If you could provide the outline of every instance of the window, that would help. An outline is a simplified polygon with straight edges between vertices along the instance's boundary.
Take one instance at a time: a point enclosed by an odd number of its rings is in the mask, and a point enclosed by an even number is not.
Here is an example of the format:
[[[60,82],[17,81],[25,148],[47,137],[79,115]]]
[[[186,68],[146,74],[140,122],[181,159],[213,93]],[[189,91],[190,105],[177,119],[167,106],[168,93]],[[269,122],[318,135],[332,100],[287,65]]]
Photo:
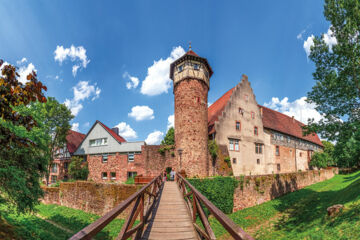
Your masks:
[[[241,130],[241,126],[240,122],[236,121],[236,130],[239,131]]]
[[[245,101],[248,101],[249,99],[249,97],[246,93],[244,96]]]
[[[239,140],[235,140],[235,151],[239,151]]]
[[[277,170],[280,171],[281,170],[280,165],[281,164],[277,164]]]
[[[57,173],[58,164],[56,163],[55,162],[52,166],[51,171],[53,173]]]
[[[107,138],[101,138],[99,139],[93,139],[89,141],[89,143],[90,147],[99,146],[106,145],[107,143]]]
[[[237,109],[239,110],[239,113],[243,115],[244,114],[244,110],[241,108]]]
[[[67,170],[68,168],[69,163],[67,162],[65,162],[64,165],[64,169]]]
[[[137,172],[128,172],[127,175],[128,178],[135,178],[133,177],[137,176]]]
[[[116,179],[116,172],[111,172],[111,178],[112,180]]]
[[[254,129],[254,135],[258,135],[258,127],[255,126]]]
[[[238,159],[234,158],[232,160],[233,164],[236,164],[237,160]]]
[[[183,65],[179,65],[181,66],[178,66],[178,70],[179,72],[183,71]]]
[[[263,144],[255,143],[255,150],[256,154],[262,154],[262,150]]]
[[[103,154],[102,157],[102,161],[103,163],[107,163],[108,159],[108,154]]]
[[[290,143],[291,139],[288,135],[287,138],[287,142]]]
[[[302,157],[302,152],[300,152],[300,157]]]
[[[107,172],[102,172],[102,179],[105,180],[107,179]]]
[[[276,146],[276,156],[279,156],[280,154],[279,146]]]
[[[57,182],[57,176],[52,175],[51,178],[51,184],[53,184]]]
[[[129,151],[128,156],[128,162],[133,162],[134,160],[134,153],[132,152],[131,154]]]
[[[235,151],[239,151],[239,140],[235,139],[229,139],[229,150]]]
[[[255,119],[255,113],[253,112],[251,112],[251,118],[254,119]]]
[[[260,164],[260,159],[257,159],[257,164]]]
[[[200,68],[199,64],[195,64],[193,65],[194,69],[195,70],[199,70]]]

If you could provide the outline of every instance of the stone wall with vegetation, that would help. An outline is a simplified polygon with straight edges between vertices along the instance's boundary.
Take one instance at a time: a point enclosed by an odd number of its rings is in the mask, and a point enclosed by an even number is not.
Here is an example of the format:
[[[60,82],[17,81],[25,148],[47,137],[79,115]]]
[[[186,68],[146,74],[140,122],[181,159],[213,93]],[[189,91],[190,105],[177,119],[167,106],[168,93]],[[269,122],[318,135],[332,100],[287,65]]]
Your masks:
[[[48,204],[56,204],[85,211],[99,215],[103,215],[126,199],[138,190],[140,186],[120,184],[102,183],[96,183],[88,181],[78,181],[76,182],[66,182],[60,183],[60,187],[43,187],[45,195],[41,202]]]
[[[234,192],[234,200],[233,211],[237,211],[246,208],[257,205],[281,196],[288,193],[301,189],[312,184],[326,180],[331,178],[338,173],[338,168],[328,168],[330,169],[318,170],[311,170],[302,172],[278,174],[251,176],[243,176],[237,177],[238,185]]]

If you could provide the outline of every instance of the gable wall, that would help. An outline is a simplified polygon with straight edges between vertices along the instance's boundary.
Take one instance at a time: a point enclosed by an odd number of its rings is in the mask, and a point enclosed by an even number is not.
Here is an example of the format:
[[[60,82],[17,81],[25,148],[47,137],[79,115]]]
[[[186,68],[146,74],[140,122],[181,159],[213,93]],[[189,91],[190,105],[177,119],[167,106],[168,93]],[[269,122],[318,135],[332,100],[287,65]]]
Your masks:
[[[260,174],[267,173],[268,169],[267,166],[270,162],[271,159],[265,157],[264,152],[269,152],[271,147],[269,138],[265,142],[265,135],[259,108],[255,98],[255,96],[246,76],[244,75],[241,82],[235,88],[224,110],[222,115],[215,124],[216,134],[215,138],[218,144],[229,146],[229,138],[238,139],[240,140],[240,151],[229,151],[233,170],[235,176],[238,176],[242,174]],[[263,150],[263,154],[255,154],[255,142],[264,144]],[[241,130],[237,131],[235,127],[236,121],[241,121]],[[254,135],[254,127],[258,126],[258,136]],[[244,114],[239,113],[239,108],[243,108]],[[255,118],[251,118],[251,112],[254,112]],[[236,158],[236,164],[233,163],[233,158]],[[257,159],[260,159],[260,164],[257,164]],[[249,96],[247,101],[245,95]]]

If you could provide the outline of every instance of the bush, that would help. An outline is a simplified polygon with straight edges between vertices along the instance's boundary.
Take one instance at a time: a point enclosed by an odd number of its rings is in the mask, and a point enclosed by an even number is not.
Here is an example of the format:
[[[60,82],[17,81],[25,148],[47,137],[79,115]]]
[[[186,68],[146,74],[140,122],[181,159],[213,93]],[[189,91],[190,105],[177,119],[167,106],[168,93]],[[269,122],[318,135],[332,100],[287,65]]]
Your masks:
[[[89,172],[87,162],[83,162],[83,158],[79,157],[73,157],[71,158],[71,162],[69,165],[69,175],[70,175],[72,179],[79,180],[87,180],[87,179]]]
[[[134,177],[130,177],[126,180],[125,184],[134,184],[135,180],[134,182]]]
[[[235,178],[231,177],[220,177],[220,176],[213,178],[197,179],[193,178],[187,180],[200,192],[210,201],[218,208],[223,212],[227,214],[232,213],[233,207],[233,199],[234,191],[238,184],[238,182]]]
[[[321,152],[315,152],[312,157],[310,162],[310,166],[320,168],[325,168],[332,165],[333,164],[333,160],[328,153],[324,152],[320,153]]]

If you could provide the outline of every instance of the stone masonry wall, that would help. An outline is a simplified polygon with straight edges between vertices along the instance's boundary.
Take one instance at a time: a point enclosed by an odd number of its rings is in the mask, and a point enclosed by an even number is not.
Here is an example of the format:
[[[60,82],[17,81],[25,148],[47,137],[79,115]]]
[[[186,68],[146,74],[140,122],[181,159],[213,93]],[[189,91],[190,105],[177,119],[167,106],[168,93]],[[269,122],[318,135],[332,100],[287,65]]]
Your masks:
[[[269,175],[248,176],[238,177],[236,178],[241,182],[234,192],[234,205],[233,210],[234,212],[239,210],[257,205],[281,196],[287,193],[301,189],[312,184],[326,180],[331,178],[338,173],[338,168],[329,168],[331,169],[319,170],[312,170],[300,172]]]
[[[178,163],[177,158],[179,158],[180,157],[175,155],[175,150],[170,147],[172,146],[150,145],[146,145],[142,146],[142,153],[144,161],[145,169],[145,175],[148,176],[156,176],[158,175],[162,172],[168,167],[172,167],[176,168]],[[165,150],[164,153],[160,153],[158,149],[164,148],[164,147],[170,150]]]
[[[193,177],[197,176],[204,177],[209,175],[209,168],[208,147],[207,109],[208,87],[202,80],[188,79],[177,83],[174,89],[175,103],[175,137],[176,149],[175,154],[178,155],[177,151],[179,148],[183,150],[181,158],[182,162],[181,169],[184,169],[188,176]],[[180,166],[176,166],[176,170],[180,171]]]
[[[99,215],[103,215],[115,207],[134,193],[139,190],[140,186],[120,184],[97,183],[86,181],[78,181],[76,182],[64,182],[59,185],[61,186],[57,188],[51,187],[43,187],[45,195],[41,202],[48,204],[56,204],[85,211]],[[125,211],[121,216],[124,216],[129,212]],[[128,211],[132,209],[129,207]]]

